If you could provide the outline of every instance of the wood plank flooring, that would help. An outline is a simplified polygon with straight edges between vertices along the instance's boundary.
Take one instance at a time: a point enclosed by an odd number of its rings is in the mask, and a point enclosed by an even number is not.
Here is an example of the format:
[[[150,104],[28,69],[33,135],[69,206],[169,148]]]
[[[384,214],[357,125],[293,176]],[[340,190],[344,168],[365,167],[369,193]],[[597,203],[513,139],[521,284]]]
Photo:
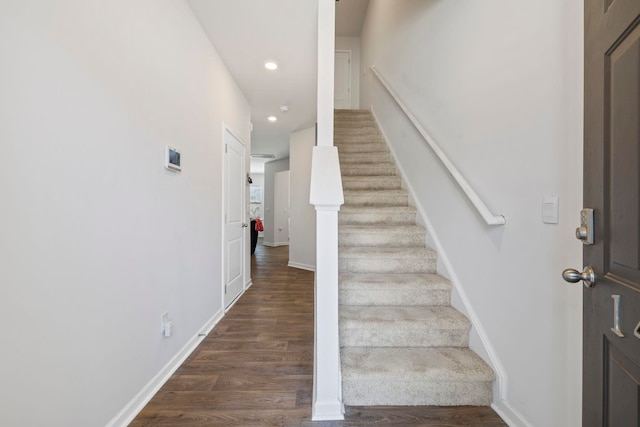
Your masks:
[[[252,259],[252,273],[253,285],[241,298],[129,426],[279,426],[283,427],[400,426],[507,426],[492,409],[485,407],[348,407],[344,421],[311,422],[311,406],[313,363],[313,301],[314,277],[312,272],[287,267],[288,247],[264,247],[259,244]]]

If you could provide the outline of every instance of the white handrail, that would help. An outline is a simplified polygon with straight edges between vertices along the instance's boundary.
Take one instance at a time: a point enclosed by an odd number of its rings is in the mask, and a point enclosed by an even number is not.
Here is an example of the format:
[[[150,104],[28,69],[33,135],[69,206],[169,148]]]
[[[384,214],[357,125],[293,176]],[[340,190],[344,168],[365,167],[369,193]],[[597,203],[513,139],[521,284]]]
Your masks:
[[[435,141],[420,124],[415,117],[400,100],[398,96],[385,79],[380,74],[374,65],[370,67],[372,71],[412,123],[428,144],[458,184],[488,225],[502,225],[506,224],[506,218],[502,215],[494,215],[479,197],[466,180],[441,149]]]

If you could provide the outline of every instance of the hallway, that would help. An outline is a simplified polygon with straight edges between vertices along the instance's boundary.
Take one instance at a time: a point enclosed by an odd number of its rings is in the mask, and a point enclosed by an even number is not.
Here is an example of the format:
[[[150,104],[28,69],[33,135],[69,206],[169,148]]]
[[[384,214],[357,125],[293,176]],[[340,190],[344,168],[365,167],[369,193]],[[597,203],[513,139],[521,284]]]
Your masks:
[[[353,407],[347,408],[345,421],[311,422],[311,408],[313,361],[313,296],[314,276],[312,272],[288,267],[288,246],[266,247],[259,244],[252,259],[253,286],[246,292],[130,425],[135,426],[209,426],[226,425],[249,426],[314,426],[325,427],[381,425],[446,426],[505,426],[502,421],[490,407],[476,407],[439,408],[433,407]]]

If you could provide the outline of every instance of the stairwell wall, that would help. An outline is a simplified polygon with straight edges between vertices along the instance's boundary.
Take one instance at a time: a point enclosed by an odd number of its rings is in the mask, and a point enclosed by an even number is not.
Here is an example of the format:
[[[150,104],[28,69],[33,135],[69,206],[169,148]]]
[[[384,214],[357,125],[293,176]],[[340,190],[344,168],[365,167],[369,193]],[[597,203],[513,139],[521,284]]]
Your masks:
[[[311,166],[313,148],[315,144],[315,128],[310,128],[295,132],[290,135],[290,219],[289,266],[314,271],[316,264],[316,212],[314,206],[310,204]]]
[[[361,36],[362,52],[361,108],[372,107],[414,192],[413,197],[433,227],[434,241],[460,294],[464,294],[476,314],[489,345],[505,369],[507,387],[494,393],[494,407],[514,425],[579,426],[581,418],[581,287],[565,284],[559,274],[565,267],[581,266],[581,245],[573,238],[582,198],[582,3],[576,0],[510,4],[494,0],[477,3],[432,0],[370,1]],[[488,227],[369,69],[374,64],[495,214],[505,214],[508,223],[501,227]],[[547,194],[560,197],[559,224],[542,224],[541,201]],[[486,358],[487,353],[477,333],[471,338],[471,347]],[[460,297],[453,300],[460,307]]]
[[[198,335],[222,315],[222,207],[223,123],[250,144],[250,110],[247,101],[184,1],[156,0],[89,2],[82,0],[0,2],[0,138],[2,149],[0,224],[0,322],[4,325],[0,358],[0,426],[88,426],[123,425],[141,403],[151,390],[146,385],[159,385],[173,363],[197,343]],[[182,172],[170,172],[164,168],[164,155],[167,144],[182,150]],[[175,323],[171,338],[162,338],[160,320],[165,311]]]

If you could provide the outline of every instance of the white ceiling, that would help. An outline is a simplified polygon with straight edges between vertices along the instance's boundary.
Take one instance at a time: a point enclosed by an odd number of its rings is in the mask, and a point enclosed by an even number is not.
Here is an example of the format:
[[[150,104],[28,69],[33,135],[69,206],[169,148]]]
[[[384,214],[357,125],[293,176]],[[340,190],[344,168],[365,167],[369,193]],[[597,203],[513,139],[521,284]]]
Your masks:
[[[289,134],[294,131],[312,127],[316,121],[317,56],[317,20],[318,0],[187,0],[196,17],[250,103],[252,114],[252,154],[275,154],[277,158],[286,158],[289,154]],[[336,5],[336,31],[338,35],[359,35],[368,0],[340,0]],[[276,60],[280,66],[275,72],[264,69],[265,60]],[[267,119],[271,114],[278,117],[277,123],[271,123]],[[286,113],[280,112],[281,105],[287,105],[290,110]],[[256,173],[253,163],[258,167],[265,161],[252,162],[252,172]]]

